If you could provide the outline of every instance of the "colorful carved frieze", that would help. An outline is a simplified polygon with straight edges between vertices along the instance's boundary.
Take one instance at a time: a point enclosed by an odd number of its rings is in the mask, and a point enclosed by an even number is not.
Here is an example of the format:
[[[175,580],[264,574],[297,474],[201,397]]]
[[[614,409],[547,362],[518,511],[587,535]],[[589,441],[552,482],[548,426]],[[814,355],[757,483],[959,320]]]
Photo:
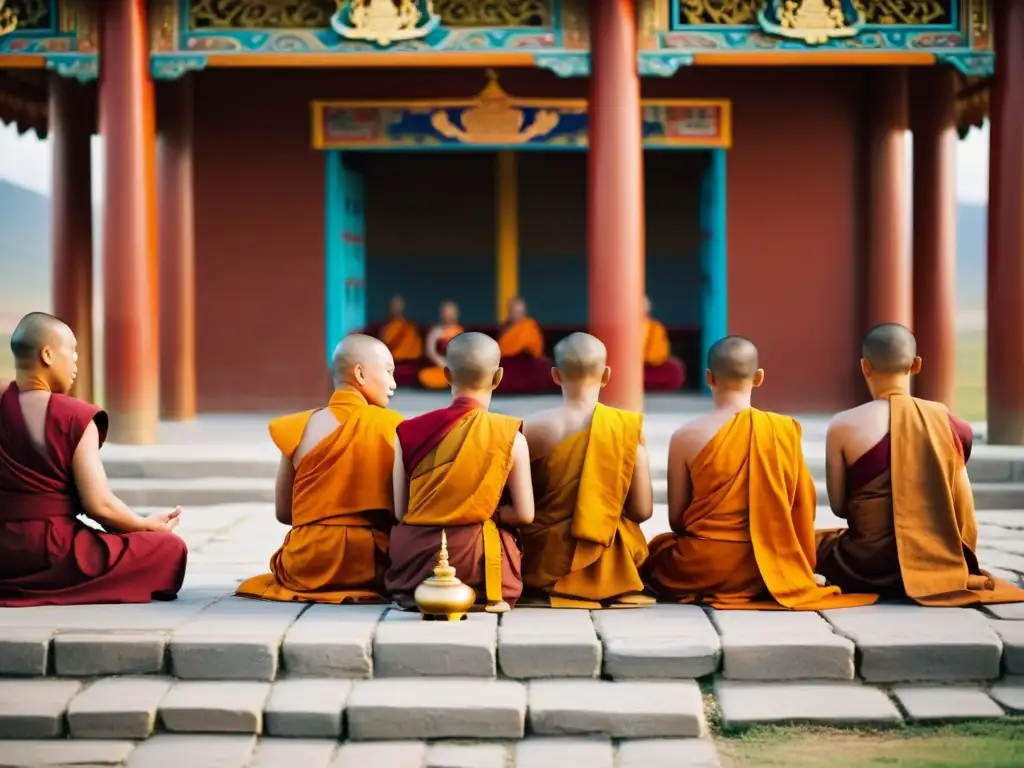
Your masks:
[[[98,32],[96,27],[93,4],[86,0],[4,0],[0,5],[0,28],[6,31],[0,37],[0,55],[20,55],[43,56],[47,68],[63,76],[74,77],[84,81],[94,79],[98,72]]]

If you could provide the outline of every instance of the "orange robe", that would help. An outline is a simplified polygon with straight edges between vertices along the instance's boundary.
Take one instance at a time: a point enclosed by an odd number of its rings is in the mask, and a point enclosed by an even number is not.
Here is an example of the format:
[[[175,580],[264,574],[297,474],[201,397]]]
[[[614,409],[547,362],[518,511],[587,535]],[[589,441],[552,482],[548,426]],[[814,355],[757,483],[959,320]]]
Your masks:
[[[391,533],[391,565],[386,577],[386,587],[400,606],[414,607],[414,589],[433,573],[440,547],[441,530],[446,531],[449,560],[459,579],[476,590],[478,603],[505,601],[513,605],[522,593],[519,550],[514,533],[500,528],[495,518],[512,465],[512,447],[523,422],[516,418],[487,412],[470,398],[457,398],[450,406],[403,422],[398,431],[404,465],[410,479],[408,512]]]
[[[417,326],[411,320],[402,317],[390,319],[380,327],[379,337],[389,347],[395,362],[395,381],[400,386],[413,386],[417,383],[419,372],[422,366],[423,342]]]
[[[976,557],[977,527],[972,494],[955,482],[970,452],[958,433],[961,427],[941,404],[904,395],[890,396],[890,433],[848,470],[876,470],[848,488],[845,515],[849,521],[848,531],[823,531],[818,534],[819,571],[833,584],[895,596],[906,596],[925,606],[960,606],[981,603],[1024,602],[1024,591],[981,570]]]
[[[598,404],[595,409],[591,425],[560,442],[548,456],[532,462],[536,507],[534,523],[522,529],[524,587],[548,595],[551,607],[600,608],[603,602],[644,591],[639,569],[648,554],[646,541],[638,523],[624,518],[623,510],[631,483],[642,424],[642,415]]]
[[[814,578],[815,552],[814,518],[816,502],[814,482],[802,454],[800,426],[794,419],[749,408],[734,415],[696,456],[691,471],[694,497],[683,515],[681,531],[659,535],[649,543],[650,555],[642,571],[648,588],[660,597],[687,603],[707,603],[719,608],[813,610],[871,604],[878,599],[873,595],[842,595],[837,587],[817,587]]]
[[[442,366],[431,365],[419,370],[418,379],[423,388],[436,390],[447,389],[449,385],[444,376],[444,370]],[[447,327],[437,343],[437,352],[443,356],[449,341],[456,336],[464,332],[461,325],[453,325]]]
[[[644,365],[644,389],[650,391],[672,391],[680,389],[685,382],[686,374],[685,365],[677,358],[672,356],[667,330],[661,322],[650,318],[645,320],[643,353]]]
[[[270,562],[271,573],[247,579],[237,590],[238,596],[282,601],[351,602],[386,602],[382,595],[393,506],[392,474],[396,428],[402,420],[401,414],[368,404],[359,393],[348,391],[336,391],[327,407],[338,420],[338,428],[315,446],[299,462],[294,481],[292,505],[292,527]],[[291,459],[315,410],[278,418],[270,423],[270,435],[286,459]]]
[[[504,328],[499,335],[498,341],[501,352],[501,362],[504,372],[502,382],[497,392],[504,394],[524,394],[554,391],[555,386],[551,376],[552,360],[543,355],[544,347],[543,335],[536,321],[531,318],[526,318]]]

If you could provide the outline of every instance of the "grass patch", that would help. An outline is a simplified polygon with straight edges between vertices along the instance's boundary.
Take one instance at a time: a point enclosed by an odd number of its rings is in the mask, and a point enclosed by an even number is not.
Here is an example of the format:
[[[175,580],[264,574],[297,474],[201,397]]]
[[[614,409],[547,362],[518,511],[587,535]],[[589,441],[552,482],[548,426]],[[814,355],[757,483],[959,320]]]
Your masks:
[[[956,351],[956,375],[953,410],[959,416],[969,421],[984,421],[986,413],[986,336],[983,330],[958,333]]]
[[[0,380],[13,380],[14,376],[14,367],[13,360],[10,349],[10,333],[0,333]]]

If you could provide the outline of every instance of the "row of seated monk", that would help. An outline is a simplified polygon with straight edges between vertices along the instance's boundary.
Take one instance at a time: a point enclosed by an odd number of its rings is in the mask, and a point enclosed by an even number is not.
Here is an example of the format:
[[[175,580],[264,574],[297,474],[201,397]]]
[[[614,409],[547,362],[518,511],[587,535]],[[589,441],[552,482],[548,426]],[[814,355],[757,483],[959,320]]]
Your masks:
[[[647,542],[640,526],[653,515],[652,479],[641,414],[602,405],[598,398],[611,376],[604,344],[592,335],[577,332],[555,345],[555,377],[564,402],[523,420],[488,410],[502,380],[501,351],[494,338],[468,331],[448,340],[442,372],[453,396],[446,407],[407,420],[387,407],[396,387],[392,354],[380,340],[356,333],[341,340],[331,362],[336,391],[326,406],[271,420],[269,434],[281,452],[275,495],[276,518],[289,528],[266,573],[242,582],[236,594],[255,599],[340,603],[393,601],[401,609],[415,609],[414,590],[432,574],[445,536],[451,565],[476,596],[476,608],[500,612],[518,604],[581,608],[638,607],[660,600],[738,609],[814,610],[871,604],[880,598],[910,599],[928,607],[1023,601],[1024,591],[981,570],[977,560],[977,528],[967,467],[973,440],[971,429],[940,404],[911,396],[911,379],[921,368],[913,334],[900,324],[872,328],[863,342],[861,367],[872,401],[836,415],[828,427],[825,450],[828,504],[849,528],[815,532],[816,493],[797,420],[751,407],[752,394],[765,380],[754,343],[740,336],[725,337],[710,348],[704,377],[713,394],[714,410],[681,426],[671,437],[668,454],[668,531]],[[182,586],[187,550],[174,532],[181,509],[140,518],[110,492],[99,455],[108,420],[98,408],[67,396],[75,375],[75,338],[70,328],[52,316],[36,313],[24,318],[11,338],[18,378],[0,395],[0,606],[141,601],[172,598]],[[108,530],[100,532],[76,519],[83,512]]]
[[[387,345],[394,359],[396,384],[401,387],[420,387],[430,390],[444,390],[449,387],[443,375],[445,350],[449,340],[467,330],[460,324],[458,304],[450,300],[440,303],[438,321],[422,333],[417,324],[405,316],[405,300],[397,295],[389,300],[387,319],[364,329],[365,334],[379,338]],[[572,332],[556,328],[544,331],[536,320],[529,316],[526,301],[516,295],[508,301],[506,320],[495,329],[493,335],[498,341],[504,373],[498,394],[541,394],[559,391],[551,378],[552,361],[545,353],[548,336],[562,338]],[[665,325],[651,316],[652,304],[645,296],[643,353],[644,365],[644,389],[651,392],[679,391],[686,382],[686,365],[680,357],[673,355],[669,332]],[[692,347],[699,343],[699,334],[685,333],[683,341]],[[491,335],[488,329],[474,329]]]

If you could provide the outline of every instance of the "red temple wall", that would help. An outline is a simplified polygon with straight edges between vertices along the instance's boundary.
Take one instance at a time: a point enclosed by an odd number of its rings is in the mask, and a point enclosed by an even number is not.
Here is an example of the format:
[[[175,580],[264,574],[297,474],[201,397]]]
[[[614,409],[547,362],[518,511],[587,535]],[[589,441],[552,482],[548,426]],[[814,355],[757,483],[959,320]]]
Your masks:
[[[485,82],[480,71],[357,72],[344,70],[208,70],[197,77],[195,156],[198,392],[201,411],[282,410],[307,407],[322,400],[328,388],[323,332],[324,168],[322,154],[310,148],[309,102],[316,98],[360,98],[473,96]],[[860,176],[857,172],[862,73],[854,69],[688,69],[672,80],[644,81],[644,96],[731,98],[734,112],[734,143],[728,159],[729,324],[731,332],[749,335],[759,345],[768,375],[757,405],[786,410],[836,409],[860,399],[856,363],[859,328]],[[586,80],[561,79],[542,71],[520,70],[502,74],[502,85],[512,94],[586,96]]]

